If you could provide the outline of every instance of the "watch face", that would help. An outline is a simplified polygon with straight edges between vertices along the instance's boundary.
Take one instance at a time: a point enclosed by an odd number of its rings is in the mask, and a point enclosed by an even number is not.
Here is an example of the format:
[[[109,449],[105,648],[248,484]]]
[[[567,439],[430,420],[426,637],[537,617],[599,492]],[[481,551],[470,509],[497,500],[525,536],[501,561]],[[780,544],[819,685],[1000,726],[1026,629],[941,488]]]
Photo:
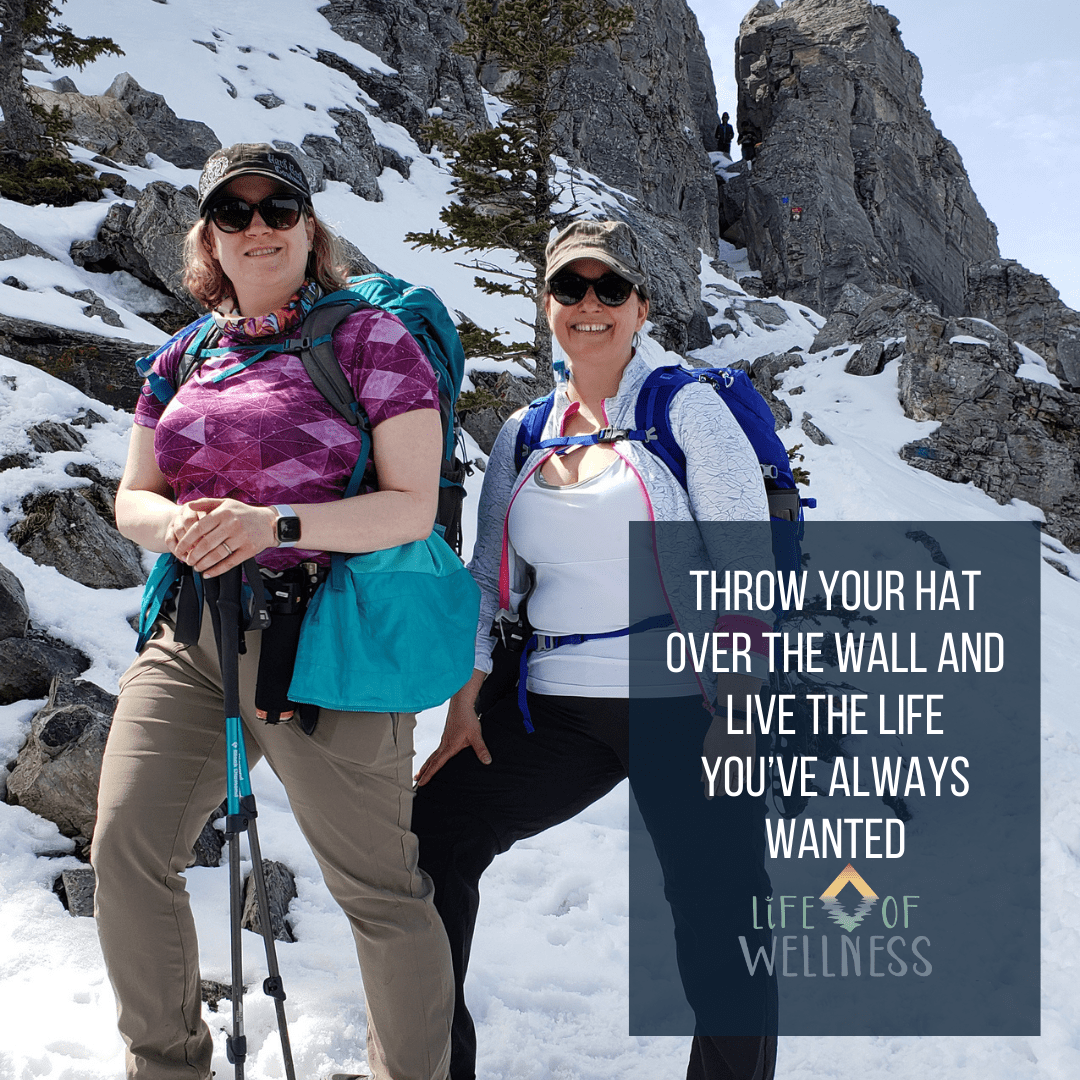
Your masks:
[[[278,518],[276,523],[277,533],[277,537],[280,543],[294,543],[300,540],[301,534],[301,530],[300,519],[295,516],[283,516]]]

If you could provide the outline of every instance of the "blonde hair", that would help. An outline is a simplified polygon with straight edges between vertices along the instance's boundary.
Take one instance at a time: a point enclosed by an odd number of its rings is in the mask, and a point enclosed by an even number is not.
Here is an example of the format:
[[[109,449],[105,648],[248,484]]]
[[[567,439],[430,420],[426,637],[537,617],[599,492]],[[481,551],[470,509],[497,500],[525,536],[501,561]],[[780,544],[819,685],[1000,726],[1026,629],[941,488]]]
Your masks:
[[[237,300],[231,282],[212,253],[209,235],[211,225],[209,217],[202,217],[190,228],[183,242],[183,269],[182,284],[194,298],[211,311],[227,299]],[[312,248],[307,261],[306,276],[317,281],[327,293],[346,287],[347,281],[347,261],[340,239],[318,219],[309,205],[305,204],[298,227],[302,225],[304,215],[308,216],[314,226]]]

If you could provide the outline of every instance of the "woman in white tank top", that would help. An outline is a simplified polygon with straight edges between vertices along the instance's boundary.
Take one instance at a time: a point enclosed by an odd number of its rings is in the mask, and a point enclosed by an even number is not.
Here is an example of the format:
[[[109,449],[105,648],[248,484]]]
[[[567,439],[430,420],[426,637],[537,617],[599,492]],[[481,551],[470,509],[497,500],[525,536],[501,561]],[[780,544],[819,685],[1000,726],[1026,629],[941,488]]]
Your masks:
[[[519,414],[507,421],[491,453],[481,498],[477,543],[470,566],[484,594],[474,676],[451,702],[442,742],[420,770],[412,825],[420,841],[420,865],[434,878],[437,906],[450,938],[458,995],[452,1038],[451,1080],[475,1080],[476,1040],[462,991],[484,867],[511,844],[576,814],[628,774],[628,522],[657,520],[768,519],[768,510],[756,457],[735,421],[711,391],[692,386],[680,405],[690,418],[678,428],[694,480],[687,493],[640,444],[604,441],[531,453],[519,475],[513,463]],[[547,245],[546,312],[553,334],[569,359],[570,379],[557,389],[546,433],[586,437],[618,423],[650,369],[637,345],[649,311],[647,280],[637,238],[624,222],[579,221],[565,229]],[[543,635],[608,635],[529,654],[525,714],[510,693],[477,717],[476,699],[492,665],[491,622],[497,608],[515,612],[527,594],[530,625]],[[759,979],[761,1030],[756,1035],[714,1037],[698,1020],[687,1080],[771,1080],[775,1055],[775,1012],[769,1013],[770,989]],[[718,723],[710,729],[697,682],[679,680],[658,663],[655,671],[635,672],[635,692],[685,703],[692,752],[700,756],[706,729],[710,754],[747,757],[755,752],[753,736],[728,736]],[[734,674],[722,689],[723,695],[757,692],[758,680]],[[692,931],[676,911],[676,938],[682,933],[681,968]],[[746,869],[769,888],[756,855]],[[708,461],[694,455],[699,445],[720,446]],[[663,839],[649,827],[667,873]],[[683,973],[688,999],[695,1006],[687,968]],[[701,443],[686,433],[700,423]]]

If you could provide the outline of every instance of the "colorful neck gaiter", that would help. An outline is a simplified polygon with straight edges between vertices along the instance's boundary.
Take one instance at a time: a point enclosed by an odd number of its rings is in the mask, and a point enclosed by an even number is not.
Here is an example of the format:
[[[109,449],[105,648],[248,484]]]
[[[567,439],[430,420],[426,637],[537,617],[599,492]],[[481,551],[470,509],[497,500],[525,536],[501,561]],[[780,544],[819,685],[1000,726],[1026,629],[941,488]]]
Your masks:
[[[307,279],[282,309],[263,315],[246,317],[239,314],[217,311],[213,312],[213,316],[224,337],[232,341],[243,338],[256,339],[286,333],[299,326],[310,309],[323,292],[317,281]]]

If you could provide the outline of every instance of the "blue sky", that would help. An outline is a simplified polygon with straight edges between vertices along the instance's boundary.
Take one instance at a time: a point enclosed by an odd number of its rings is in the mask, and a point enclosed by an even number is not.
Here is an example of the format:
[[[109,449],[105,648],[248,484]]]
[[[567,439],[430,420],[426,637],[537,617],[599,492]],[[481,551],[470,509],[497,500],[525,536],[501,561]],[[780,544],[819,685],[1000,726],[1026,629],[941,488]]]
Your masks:
[[[1080,213],[1075,180],[1080,171],[1080,8],[1062,0],[983,0],[891,0],[885,6],[898,17],[905,46],[919,57],[924,71],[923,96],[937,126],[958,147],[978,197],[998,228],[1001,253],[1048,277],[1071,307],[1080,309]],[[721,111],[735,112],[734,45],[741,19],[752,7],[750,0],[688,0],[702,28],[712,58]]]

